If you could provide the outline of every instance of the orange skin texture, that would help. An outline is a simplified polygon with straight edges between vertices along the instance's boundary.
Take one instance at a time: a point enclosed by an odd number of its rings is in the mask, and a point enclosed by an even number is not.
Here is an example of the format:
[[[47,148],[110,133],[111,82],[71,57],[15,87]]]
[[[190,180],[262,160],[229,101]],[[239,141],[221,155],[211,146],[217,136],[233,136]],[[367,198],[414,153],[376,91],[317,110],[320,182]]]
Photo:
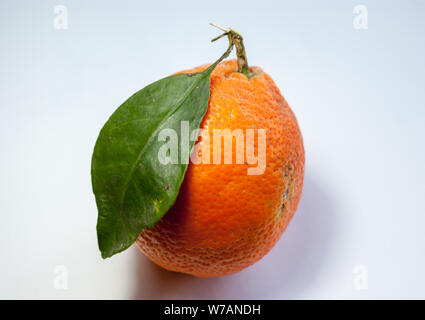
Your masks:
[[[237,72],[236,60],[221,62],[211,74],[210,98],[207,112],[200,127],[206,130],[197,143],[202,148],[205,134],[212,136],[212,129],[248,129],[267,129],[266,168],[262,175],[247,175],[247,168],[257,166],[245,163],[235,164],[235,142],[233,141],[233,164],[212,164],[212,145],[211,148],[211,164],[189,164],[186,175],[175,204],[154,227],[143,229],[136,242],[141,251],[154,262],[165,269],[194,275],[200,277],[220,276],[236,273],[253,264],[266,255],[280,238],[294,214],[300,199],[303,183],[305,157],[302,137],[295,116],[272,79],[258,67],[251,67],[254,76],[249,79],[244,75]],[[203,66],[180,73],[191,73],[203,71],[208,66]],[[255,156],[258,150],[258,138],[255,134]]]

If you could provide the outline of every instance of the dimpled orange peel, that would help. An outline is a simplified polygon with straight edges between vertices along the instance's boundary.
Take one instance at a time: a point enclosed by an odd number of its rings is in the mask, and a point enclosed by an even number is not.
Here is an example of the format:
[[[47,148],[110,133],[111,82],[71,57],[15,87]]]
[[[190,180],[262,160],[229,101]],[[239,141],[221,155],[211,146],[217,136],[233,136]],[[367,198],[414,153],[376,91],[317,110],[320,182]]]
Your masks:
[[[154,226],[144,228],[137,239],[136,244],[145,255],[154,262],[165,269],[194,275],[200,277],[222,276],[238,272],[260,260],[271,250],[287,227],[296,210],[302,192],[305,159],[302,136],[294,114],[273,80],[261,68],[248,66],[241,35],[232,29],[226,29],[224,34],[230,37],[237,50],[237,60],[221,61],[212,72],[210,79],[210,96],[207,110],[200,127],[203,131],[196,145],[203,150],[207,135],[213,138],[213,129],[241,130],[246,133],[248,129],[264,129],[266,133],[266,148],[265,167],[262,174],[248,174],[247,169],[254,166],[246,162],[241,164],[236,161],[234,151],[231,164],[198,163],[189,163],[188,167],[175,204]],[[179,73],[195,73],[205,70],[208,66],[202,66]],[[254,139],[254,150],[258,151],[258,139]]]

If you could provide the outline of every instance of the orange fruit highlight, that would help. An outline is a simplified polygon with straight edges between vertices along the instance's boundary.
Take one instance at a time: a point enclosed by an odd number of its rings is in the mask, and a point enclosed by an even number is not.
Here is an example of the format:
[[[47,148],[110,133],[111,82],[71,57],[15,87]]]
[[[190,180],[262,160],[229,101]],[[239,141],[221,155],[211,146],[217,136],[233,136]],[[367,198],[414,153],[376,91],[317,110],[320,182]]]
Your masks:
[[[154,262],[165,269],[194,275],[200,277],[218,276],[236,273],[258,261],[271,250],[286,228],[296,210],[302,192],[304,169],[304,151],[302,137],[295,116],[272,79],[258,67],[249,67],[254,76],[248,79],[244,74],[237,72],[237,60],[222,61],[211,74],[210,99],[207,112],[200,127],[205,130],[198,142],[201,149],[207,135],[213,136],[213,129],[242,129],[243,133],[248,129],[266,129],[267,138],[266,153],[266,166],[263,174],[247,175],[247,169],[256,165],[246,163],[236,164],[235,142],[233,142],[233,164],[190,163],[176,203],[156,225],[150,228],[143,229],[136,242],[141,251]],[[208,66],[202,66],[182,73],[200,72]],[[256,135],[254,149],[258,153],[258,140]]]

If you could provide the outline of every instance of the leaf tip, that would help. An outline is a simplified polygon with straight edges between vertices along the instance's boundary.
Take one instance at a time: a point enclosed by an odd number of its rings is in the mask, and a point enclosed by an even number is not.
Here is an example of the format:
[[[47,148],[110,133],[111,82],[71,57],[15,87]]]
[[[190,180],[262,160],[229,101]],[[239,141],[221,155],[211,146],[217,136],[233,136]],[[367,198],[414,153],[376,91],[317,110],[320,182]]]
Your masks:
[[[101,255],[102,259],[106,259],[111,257],[111,255],[103,251],[101,251]]]

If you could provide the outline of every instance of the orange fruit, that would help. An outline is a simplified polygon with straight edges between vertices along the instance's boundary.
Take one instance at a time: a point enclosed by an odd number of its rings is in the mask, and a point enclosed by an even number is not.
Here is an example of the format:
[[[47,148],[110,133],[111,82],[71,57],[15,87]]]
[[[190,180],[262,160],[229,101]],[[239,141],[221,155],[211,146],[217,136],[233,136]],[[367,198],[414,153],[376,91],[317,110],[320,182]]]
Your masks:
[[[244,74],[237,72],[237,60],[222,61],[211,74],[210,98],[207,112],[200,127],[205,130],[198,143],[201,148],[206,134],[212,135],[212,129],[240,129],[244,132],[248,129],[266,129],[266,166],[263,174],[247,175],[247,168],[254,166],[246,163],[236,164],[234,151],[232,164],[190,163],[176,203],[155,226],[143,229],[136,242],[141,251],[154,262],[165,269],[194,275],[200,277],[220,276],[238,272],[258,261],[271,250],[286,228],[296,210],[302,192],[304,169],[304,151],[302,137],[295,116],[272,79],[258,67],[250,67],[253,76],[248,79]],[[182,72],[189,73],[203,71],[208,66],[203,66]],[[258,152],[258,141],[256,137],[254,149]]]

